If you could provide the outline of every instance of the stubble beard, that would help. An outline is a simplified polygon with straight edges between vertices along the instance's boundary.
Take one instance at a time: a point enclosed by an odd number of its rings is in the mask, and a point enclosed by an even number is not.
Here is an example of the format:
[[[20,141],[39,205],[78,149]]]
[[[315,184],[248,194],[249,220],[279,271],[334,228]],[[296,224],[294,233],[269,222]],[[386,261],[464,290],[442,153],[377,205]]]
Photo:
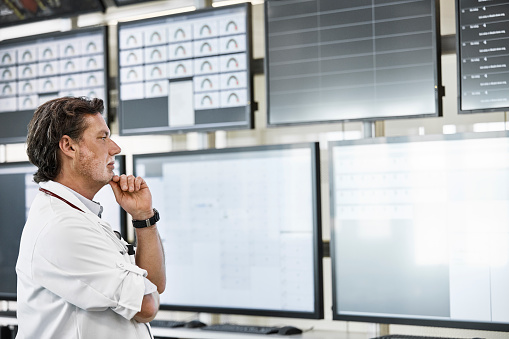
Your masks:
[[[113,171],[107,168],[107,164],[103,163],[100,159],[94,158],[93,153],[87,150],[85,153],[81,153],[79,157],[79,165],[77,170],[80,175],[88,181],[97,185],[105,186],[110,182],[114,175]]]

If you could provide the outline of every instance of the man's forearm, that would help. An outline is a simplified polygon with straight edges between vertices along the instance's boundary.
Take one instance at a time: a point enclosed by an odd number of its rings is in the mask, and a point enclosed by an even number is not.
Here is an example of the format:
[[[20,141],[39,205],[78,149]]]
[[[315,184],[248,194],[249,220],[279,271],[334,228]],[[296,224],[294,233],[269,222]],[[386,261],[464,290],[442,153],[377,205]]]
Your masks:
[[[136,256],[136,264],[148,272],[147,278],[156,285],[159,293],[163,293],[166,285],[166,277],[164,252],[161,240],[156,225],[144,228],[136,228],[137,245]]]

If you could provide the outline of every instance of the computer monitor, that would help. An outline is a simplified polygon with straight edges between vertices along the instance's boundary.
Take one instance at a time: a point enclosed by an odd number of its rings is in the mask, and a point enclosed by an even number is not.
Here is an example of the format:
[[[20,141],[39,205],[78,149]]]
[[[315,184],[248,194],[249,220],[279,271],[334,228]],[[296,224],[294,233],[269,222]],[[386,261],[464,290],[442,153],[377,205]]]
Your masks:
[[[355,141],[338,141],[329,143],[331,215],[332,223],[331,253],[333,273],[333,318],[339,320],[509,331],[509,208],[509,132],[412,137],[377,138]]]
[[[289,0],[265,0],[265,64],[268,125],[274,126],[358,120],[382,120],[390,118],[433,116],[441,115],[441,102],[442,96],[440,62],[440,38],[438,1],[432,0],[402,1],[382,1],[360,0],[353,1],[325,0],[295,1]]]
[[[253,91],[251,71],[251,7],[249,3],[236,5],[202,10],[168,16],[120,23],[118,28],[119,130],[120,135],[134,135],[241,129],[253,128]]]
[[[146,180],[152,192],[153,204],[160,212],[161,218],[158,227],[165,248],[167,287],[161,298],[161,308],[167,310],[308,318],[323,318],[320,210],[320,186],[318,164],[318,144],[304,144],[234,148],[138,155],[134,156],[134,171]]]
[[[2,187],[2,194],[0,194],[0,218],[4,221],[0,231],[0,298],[6,300],[16,300],[17,276],[16,277],[15,267],[18,255],[21,235],[28,213],[30,206],[38,191],[38,186],[33,180],[33,175],[36,171],[36,167],[28,162],[17,162],[13,163],[0,163],[0,187]]]
[[[108,73],[107,50],[106,46],[107,38],[105,27],[97,27],[64,32],[58,32],[3,41],[0,42],[0,143],[24,143],[27,135],[27,126],[36,108],[41,104],[51,99],[65,96],[84,97],[97,97],[104,100],[104,116],[107,117],[108,107],[108,92],[107,79]]]
[[[5,221],[0,229],[0,299],[7,300],[15,300],[17,278],[15,270],[19,249],[21,234],[33,200],[39,191],[39,186],[33,180],[33,175],[37,170],[35,166],[28,162],[13,162],[9,163],[0,163],[0,187],[2,187],[2,194],[0,194],[0,219]],[[110,223],[113,229],[126,236],[125,213],[115,201],[112,191],[109,185],[99,191],[94,200],[100,202],[104,208],[102,218]],[[125,165],[124,156],[116,157],[116,166],[120,171]]]
[[[509,48],[509,34],[506,28],[509,23],[509,3],[504,0],[480,1],[464,1],[456,0],[456,24],[458,79],[458,103],[459,113],[476,113],[497,111],[501,112],[509,110],[509,68],[507,62],[507,52]]]

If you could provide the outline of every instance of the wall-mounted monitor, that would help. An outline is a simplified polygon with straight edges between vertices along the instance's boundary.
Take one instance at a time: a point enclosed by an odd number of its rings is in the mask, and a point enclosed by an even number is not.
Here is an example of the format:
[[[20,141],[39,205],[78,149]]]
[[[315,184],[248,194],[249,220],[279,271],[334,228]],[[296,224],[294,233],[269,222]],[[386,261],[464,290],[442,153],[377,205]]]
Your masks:
[[[0,196],[0,219],[5,220],[4,226],[0,228],[0,299],[7,300],[15,300],[17,279],[15,270],[19,249],[21,234],[33,200],[39,192],[39,186],[32,180],[37,168],[29,162],[14,162],[12,163],[0,163],[0,184],[3,192]],[[125,213],[116,202],[109,184],[99,191],[94,200],[100,202],[104,209],[102,218],[110,224],[114,230],[120,232],[125,238],[126,234]],[[115,166],[115,172],[123,173],[125,165],[125,156],[117,156]]]
[[[101,12],[105,10],[103,2],[99,0],[82,0],[80,1],[66,0],[53,1],[49,0],[25,1],[6,0],[0,1],[0,27],[23,24],[33,22],[63,17],[70,17],[93,12]]]
[[[134,171],[146,180],[152,192],[154,206],[160,211],[161,217],[158,227],[165,248],[166,262],[167,289],[161,296],[161,308],[169,310],[309,318],[323,318],[320,210],[320,194],[318,144],[311,144],[251,147],[139,155],[134,156]]]
[[[509,67],[508,63],[509,39],[509,1],[499,0],[484,1],[464,0],[456,0],[457,46],[458,86],[458,103],[459,113],[474,113],[498,111],[507,111],[509,107]]]
[[[333,271],[333,318],[338,320],[448,327],[503,331],[509,331],[509,192],[509,132],[416,137],[375,138],[370,140],[333,142],[329,143],[331,215],[332,221],[331,255]]]
[[[120,23],[118,29],[119,53],[118,57],[119,63],[119,131],[121,135],[133,135],[159,133],[179,133],[191,131],[208,131],[252,128],[252,80],[250,68],[251,60],[251,10],[250,3],[229,6],[139,21]]]
[[[309,1],[267,0],[265,4],[265,38],[266,46],[265,61],[268,125],[272,126],[356,120],[380,120],[389,118],[435,116],[441,115],[440,31],[439,26],[438,1],[432,0],[375,1],[367,0],[313,0]]]
[[[61,33],[53,33],[10,40],[0,42],[0,143],[21,143],[26,141],[27,131],[27,126],[32,117],[35,110],[39,105],[51,99],[64,96],[76,96],[97,97],[104,100],[106,117],[108,104],[106,30],[104,26],[90,29],[77,30]]]

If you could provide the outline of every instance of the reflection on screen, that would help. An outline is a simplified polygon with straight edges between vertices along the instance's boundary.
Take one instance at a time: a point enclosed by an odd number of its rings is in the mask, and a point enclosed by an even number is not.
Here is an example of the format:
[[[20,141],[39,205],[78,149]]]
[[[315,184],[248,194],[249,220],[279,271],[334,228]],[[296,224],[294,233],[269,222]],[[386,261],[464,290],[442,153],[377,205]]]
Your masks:
[[[310,317],[317,315],[317,287],[316,224],[314,169],[314,149],[308,144],[302,147],[241,149],[233,151],[199,152],[134,157],[136,174],[143,176],[151,189],[154,205],[162,212],[158,228],[163,240],[166,254],[167,280],[167,289],[161,296],[161,304],[170,308],[181,306],[193,307],[197,310],[207,308],[238,310],[255,310],[283,312],[299,312]]]
[[[332,161],[332,186],[333,243],[332,254],[334,274],[334,316],[338,319],[349,317],[377,317],[392,318],[394,322],[424,320],[448,326],[461,327],[486,328],[499,325],[509,329],[509,166],[509,133],[465,140],[461,135],[442,140],[419,139],[413,142],[404,142],[400,139],[388,139],[386,143],[333,143],[331,151]]]

